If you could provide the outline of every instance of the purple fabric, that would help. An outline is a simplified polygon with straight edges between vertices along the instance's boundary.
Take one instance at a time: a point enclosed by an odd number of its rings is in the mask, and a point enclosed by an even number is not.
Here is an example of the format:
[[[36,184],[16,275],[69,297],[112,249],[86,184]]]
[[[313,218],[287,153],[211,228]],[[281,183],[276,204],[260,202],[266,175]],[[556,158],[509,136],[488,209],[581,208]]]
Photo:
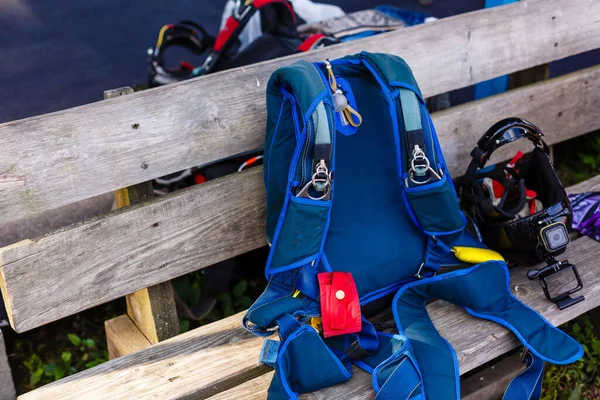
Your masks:
[[[569,194],[569,198],[573,209],[573,219],[572,228],[578,231],[582,234],[591,237],[596,240],[600,241],[600,192],[587,192],[589,193],[577,194]]]

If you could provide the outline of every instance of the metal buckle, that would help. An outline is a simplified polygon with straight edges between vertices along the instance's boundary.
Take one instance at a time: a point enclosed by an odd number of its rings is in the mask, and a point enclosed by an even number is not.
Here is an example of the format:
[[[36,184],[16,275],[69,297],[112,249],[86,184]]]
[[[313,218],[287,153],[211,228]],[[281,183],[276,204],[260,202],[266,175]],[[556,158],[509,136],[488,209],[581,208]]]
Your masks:
[[[425,266],[425,262],[421,263],[416,274],[415,273],[414,278],[419,279],[427,278],[423,275],[420,274]],[[434,271],[432,277],[433,277],[437,275],[438,271]],[[431,268],[430,270],[432,270]]]
[[[308,198],[315,200],[329,200],[331,193],[331,186],[332,176],[327,167],[324,160],[321,160],[317,166],[311,179],[298,193],[295,197]],[[311,188],[318,192],[324,193],[319,197],[315,197],[311,196],[310,191]]]
[[[442,180],[441,175],[436,172],[430,165],[430,162],[421,148],[417,145],[413,151],[412,159],[410,163],[411,167],[408,173],[408,179],[413,183],[417,185],[422,185],[431,182],[434,177],[437,180]],[[414,179],[415,176],[419,177],[423,177],[427,175],[428,172],[429,175],[427,179],[423,181],[418,181]],[[405,182],[406,186],[408,186],[408,182]]]
[[[423,268],[425,263],[421,263],[416,274],[413,276],[418,279],[422,279],[424,277],[421,274],[421,272]]]
[[[554,260],[555,262],[541,269],[533,269],[529,271],[527,275],[530,280],[538,279],[547,299],[553,302],[562,310],[584,300],[584,296],[580,296],[573,298],[570,295],[582,289],[583,285],[582,281],[576,266],[565,260],[559,262]],[[573,288],[563,292],[553,297],[551,295],[549,289],[548,279],[552,276],[569,269],[573,271],[577,285]]]
[[[430,173],[428,178],[424,181],[418,181],[414,179],[415,174],[416,174],[415,170],[411,167],[409,171],[408,178],[411,182],[417,185],[422,185],[431,182],[434,177],[437,182],[443,178],[438,174],[428,164],[426,170],[426,171]]]

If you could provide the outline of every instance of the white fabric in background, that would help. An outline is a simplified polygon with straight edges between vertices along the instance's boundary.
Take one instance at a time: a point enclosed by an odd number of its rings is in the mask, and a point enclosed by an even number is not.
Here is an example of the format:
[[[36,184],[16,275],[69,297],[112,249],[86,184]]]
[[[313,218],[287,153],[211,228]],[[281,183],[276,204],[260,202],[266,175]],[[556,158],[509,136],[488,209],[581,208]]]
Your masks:
[[[290,0],[297,15],[308,23],[313,23],[340,17],[346,14],[339,6],[327,4],[315,3],[310,0]]]
[[[345,15],[344,11],[340,7],[328,4],[315,3],[310,0],[290,0],[297,15],[308,23],[312,23],[335,18]],[[241,44],[240,51],[256,39],[262,35],[261,26],[261,20],[260,13],[256,13],[250,20],[240,35],[239,38]],[[232,11],[235,4],[235,0],[229,0],[226,4],[222,16],[221,25],[220,29],[224,28],[226,20],[232,15]]]

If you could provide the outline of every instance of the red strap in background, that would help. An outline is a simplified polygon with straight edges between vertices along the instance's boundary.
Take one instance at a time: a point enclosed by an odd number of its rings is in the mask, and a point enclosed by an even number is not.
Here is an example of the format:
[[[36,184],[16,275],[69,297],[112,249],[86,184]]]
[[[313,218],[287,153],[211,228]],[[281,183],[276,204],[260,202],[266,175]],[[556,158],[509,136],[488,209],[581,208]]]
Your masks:
[[[362,323],[360,305],[356,286],[351,273],[343,272],[335,272],[331,273],[322,273],[318,274],[318,278],[320,290],[321,310],[323,333],[325,338],[340,335],[360,332],[362,328]]]
[[[310,36],[306,39],[298,46],[297,50],[301,52],[306,52],[312,49],[312,48],[315,44],[315,43],[325,36],[323,33],[318,33]]]
[[[225,26],[219,33],[216,38],[213,48],[214,51],[219,52],[227,41],[228,41],[239,25],[239,22],[231,16],[227,20]]]
[[[216,38],[213,48],[214,52],[220,52],[220,51],[228,40],[230,40],[233,34],[240,25],[240,21],[236,20],[232,15],[226,21],[224,28],[219,32]],[[250,6],[258,10],[259,9],[264,6],[270,4],[282,3],[287,7],[292,17],[295,24],[297,21],[296,16],[292,6],[287,0],[255,0],[250,3]]]
[[[201,173],[197,173],[194,177],[195,184],[201,184],[206,182],[207,181],[206,177],[202,174]]]
[[[264,6],[269,4],[280,3],[284,4],[288,9],[293,18],[294,23],[296,23],[297,22],[295,13],[292,6],[288,0],[255,0],[250,4],[254,7],[258,9]]]
[[[180,60],[180,69],[185,70],[190,70],[190,71],[194,69],[195,67],[195,66],[188,62],[184,60]]]

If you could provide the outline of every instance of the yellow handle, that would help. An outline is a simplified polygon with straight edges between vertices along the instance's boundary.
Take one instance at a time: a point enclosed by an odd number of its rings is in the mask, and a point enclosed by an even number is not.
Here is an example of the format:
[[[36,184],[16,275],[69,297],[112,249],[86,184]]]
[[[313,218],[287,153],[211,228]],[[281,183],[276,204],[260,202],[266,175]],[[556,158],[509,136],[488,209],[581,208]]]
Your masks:
[[[467,247],[453,247],[452,250],[458,260],[468,263],[472,264],[476,264],[488,261],[496,260],[497,261],[504,261],[504,258],[498,253],[492,250],[486,249]]]

